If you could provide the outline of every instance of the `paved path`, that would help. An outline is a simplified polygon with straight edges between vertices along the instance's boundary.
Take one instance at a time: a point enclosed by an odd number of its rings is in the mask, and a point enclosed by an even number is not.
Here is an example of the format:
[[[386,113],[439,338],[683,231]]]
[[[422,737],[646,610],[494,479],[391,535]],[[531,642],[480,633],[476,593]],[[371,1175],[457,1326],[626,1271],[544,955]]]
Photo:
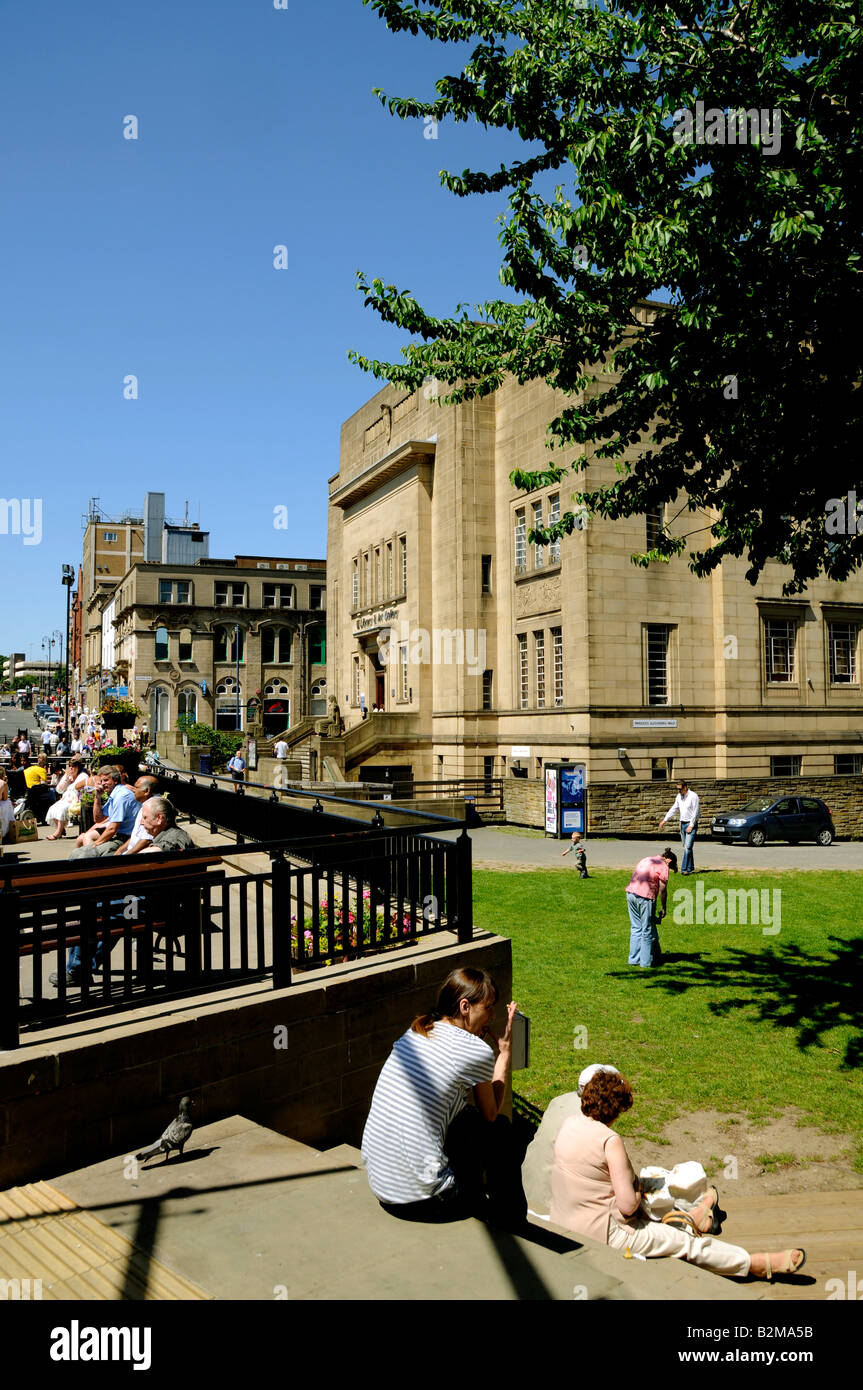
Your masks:
[[[770,844],[760,849],[711,842],[708,835],[700,835],[695,842],[695,861],[698,871],[733,870],[863,870],[863,841],[838,842],[827,848],[814,845],[791,846],[785,843]],[[474,867],[558,867],[576,871],[571,867],[572,855],[561,857],[566,842],[548,839],[536,832],[521,833],[515,827],[502,830],[489,826],[470,831]],[[611,839],[587,838],[588,868],[631,869],[640,858],[659,853],[668,844],[681,859],[679,835],[672,828],[651,838]],[[455,839],[458,832],[446,832],[441,838]]]

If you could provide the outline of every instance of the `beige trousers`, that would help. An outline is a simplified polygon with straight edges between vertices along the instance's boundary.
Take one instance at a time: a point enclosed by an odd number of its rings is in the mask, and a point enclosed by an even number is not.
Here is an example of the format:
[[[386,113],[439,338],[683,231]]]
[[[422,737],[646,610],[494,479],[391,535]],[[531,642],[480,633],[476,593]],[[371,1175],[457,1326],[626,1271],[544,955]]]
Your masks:
[[[709,1236],[695,1237],[673,1227],[649,1219],[641,1211],[630,1218],[630,1228],[619,1225],[612,1217],[609,1221],[608,1245],[622,1253],[629,1247],[631,1253],[651,1258],[668,1257],[680,1258],[720,1275],[743,1277],[749,1273],[750,1256],[744,1249]]]

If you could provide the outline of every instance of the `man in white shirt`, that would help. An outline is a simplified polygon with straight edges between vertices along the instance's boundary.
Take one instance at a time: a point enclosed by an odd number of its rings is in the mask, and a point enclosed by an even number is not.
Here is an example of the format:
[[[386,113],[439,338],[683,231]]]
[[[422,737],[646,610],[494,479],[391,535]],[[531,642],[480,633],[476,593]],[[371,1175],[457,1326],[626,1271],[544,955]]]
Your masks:
[[[151,844],[153,837],[144,824],[144,809],[150,799],[158,793],[158,779],[149,775],[143,775],[138,778],[133,787],[133,791],[140,806],[130,838],[114,852],[118,855],[138,853]]]
[[[681,875],[695,874],[692,847],[697,829],[697,825],[700,812],[700,803],[699,798],[686,781],[682,779],[676,782],[677,795],[673,805],[659,823],[661,829],[669,819],[679,813],[682,850]]]
[[[274,757],[279,760],[285,760],[287,757],[287,752],[288,750],[286,741],[284,739],[280,739],[274,746]]]

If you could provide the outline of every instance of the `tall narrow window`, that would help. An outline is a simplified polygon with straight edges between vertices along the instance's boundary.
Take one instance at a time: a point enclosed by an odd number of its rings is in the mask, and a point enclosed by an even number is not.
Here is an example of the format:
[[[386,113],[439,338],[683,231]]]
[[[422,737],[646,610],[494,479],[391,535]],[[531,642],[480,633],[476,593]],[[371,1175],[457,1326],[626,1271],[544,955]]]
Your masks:
[[[534,635],[536,698],[536,707],[544,707],[546,703],[545,662],[545,654],[544,631],[536,631]]]
[[[493,670],[487,670],[483,672],[482,681],[482,709],[489,712],[493,707]]]
[[[482,555],[481,560],[481,590],[482,594],[490,595],[492,592],[492,555]]]
[[[179,637],[178,652],[178,658],[180,662],[190,662],[193,658],[192,632],[188,629],[183,629],[180,633]]]
[[[382,551],[379,545],[375,550],[375,602],[380,603],[383,597],[383,580]]]
[[[352,608],[356,609],[359,605],[359,560],[355,557],[353,561],[352,570]]]
[[[177,581],[176,588],[176,600],[178,604],[189,604],[191,596],[191,586],[190,581]]]
[[[400,570],[401,582],[401,594],[407,594],[407,552],[406,537],[402,535],[399,539]]]
[[[560,521],[560,494],[555,494],[549,497],[549,526],[553,525]],[[561,559],[561,545],[560,538],[551,541],[549,547],[549,565],[559,564]]]
[[[386,543],[386,594],[387,598],[392,598],[394,594],[394,566],[393,543],[390,541]]]
[[[400,696],[401,700],[406,702],[409,696],[408,675],[408,648],[406,643],[399,646],[400,691]]]
[[[309,664],[326,664],[326,628],[316,628],[310,630],[308,635]]]
[[[363,689],[361,660],[360,656],[356,655],[353,658],[353,706],[359,706]]]
[[[514,562],[516,574],[525,573],[527,560],[525,510],[521,508],[515,511],[514,548]]]
[[[646,634],[647,652],[647,692],[649,705],[667,705],[669,701],[668,658],[668,644],[669,628],[664,625],[648,625]]]
[[[167,629],[161,627],[156,629],[155,640],[155,661],[167,661],[169,658],[169,638]]]
[[[646,532],[646,549],[649,550],[655,547],[664,529],[665,513],[665,506],[663,502],[649,508],[645,514]]]
[[[534,530],[541,528],[543,523],[543,510],[542,501],[532,503],[532,525]],[[535,569],[539,569],[543,568],[544,562],[544,547],[541,542],[535,541],[533,547],[533,560]]]
[[[364,586],[364,601],[366,606],[371,606],[373,601],[372,594],[372,576],[371,551],[364,552],[364,577],[365,581]]]
[[[529,707],[529,680],[527,634],[518,634],[519,675],[519,698],[520,708],[525,709]]]
[[[172,603],[172,597],[173,585],[171,580],[159,579],[159,604],[168,604]]]
[[[554,694],[554,705],[558,707],[562,706],[564,702],[564,676],[562,631],[560,627],[552,630],[553,648],[553,672]]]
[[[857,638],[859,629],[856,624],[841,623],[829,623],[829,634],[830,680],[832,684],[854,684],[858,683],[857,664]]]
[[[765,623],[765,660],[766,678],[769,683],[792,684],[796,682],[796,631],[797,625],[794,621],[768,619]]]

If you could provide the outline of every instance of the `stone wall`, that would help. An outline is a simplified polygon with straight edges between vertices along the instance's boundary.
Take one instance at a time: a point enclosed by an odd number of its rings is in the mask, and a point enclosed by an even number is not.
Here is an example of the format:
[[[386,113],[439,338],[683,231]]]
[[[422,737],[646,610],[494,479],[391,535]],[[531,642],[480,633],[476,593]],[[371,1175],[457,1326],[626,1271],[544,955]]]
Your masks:
[[[694,786],[701,800],[701,832],[708,830],[711,817],[720,812],[738,809],[747,801],[759,795],[810,795],[822,799],[830,808],[838,838],[863,838],[863,779],[859,776],[827,776],[787,780],[767,778],[699,780]],[[676,794],[674,782],[593,783],[588,787],[588,833],[593,835],[644,834],[656,831],[658,822],[673,803]],[[544,784],[539,780],[508,778],[504,780],[504,803],[507,822],[542,828],[544,824]]]
[[[25,1033],[18,1051],[0,1053],[0,1189],[55,1175],[112,1156],[131,1153],[153,1142],[176,1113],[180,1097],[188,1093],[195,1102],[193,1117],[199,1125],[238,1113],[296,1139],[323,1147],[344,1141],[359,1145],[374,1086],[392,1045],[417,1014],[432,1008],[439,986],[451,969],[467,963],[488,970],[498,981],[504,1001],[512,996],[511,942],[489,936],[466,946],[418,947],[356,966],[332,968],[287,989],[244,997],[240,991],[229,1001],[176,1001],[165,1017],[98,1019],[91,1034],[70,1026],[63,1040]]]

